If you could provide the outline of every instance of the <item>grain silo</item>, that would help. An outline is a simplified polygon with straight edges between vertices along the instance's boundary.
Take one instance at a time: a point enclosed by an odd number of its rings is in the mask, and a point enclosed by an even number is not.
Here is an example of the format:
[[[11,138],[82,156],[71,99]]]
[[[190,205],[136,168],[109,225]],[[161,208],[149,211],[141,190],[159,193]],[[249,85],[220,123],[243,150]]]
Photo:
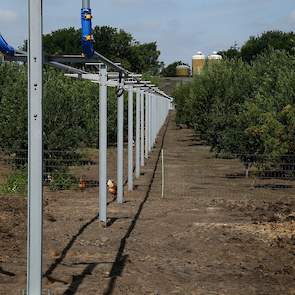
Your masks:
[[[193,76],[200,74],[205,65],[205,55],[201,54],[203,53],[199,51],[197,54],[192,57],[192,72]]]
[[[215,61],[222,60],[222,56],[220,55],[215,51],[214,50],[213,55],[212,53],[209,57],[208,55],[208,61]]]
[[[178,65],[176,68],[176,76],[179,77],[189,77],[190,75],[190,67],[187,65]]]

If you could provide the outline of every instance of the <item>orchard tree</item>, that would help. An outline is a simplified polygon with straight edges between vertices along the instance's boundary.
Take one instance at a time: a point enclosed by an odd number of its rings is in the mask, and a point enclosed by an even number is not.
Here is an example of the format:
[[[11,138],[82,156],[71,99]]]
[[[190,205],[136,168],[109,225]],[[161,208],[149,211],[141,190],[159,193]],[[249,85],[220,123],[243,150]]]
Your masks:
[[[241,58],[241,53],[237,43],[236,43],[227,50],[223,50],[218,52],[218,54],[222,56],[224,60],[225,59],[237,59]]]
[[[283,50],[293,55],[295,54],[295,32],[269,31],[255,37],[253,36],[241,47],[241,55],[244,61],[249,63],[256,59],[256,57],[272,49],[277,50]]]

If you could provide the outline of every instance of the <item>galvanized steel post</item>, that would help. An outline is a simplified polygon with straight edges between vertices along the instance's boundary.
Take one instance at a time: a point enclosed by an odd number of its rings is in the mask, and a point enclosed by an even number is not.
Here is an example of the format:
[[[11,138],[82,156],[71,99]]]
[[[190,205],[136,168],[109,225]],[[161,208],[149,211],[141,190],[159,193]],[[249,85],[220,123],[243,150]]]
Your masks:
[[[153,128],[153,116],[152,112],[153,106],[152,100],[152,96],[149,92],[149,153],[151,152],[152,148],[152,144]]]
[[[90,0],[82,0],[82,8],[90,8]]]
[[[149,153],[149,97],[148,92],[145,92],[145,158],[148,159]]]
[[[141,96],[140,89],[139,87],[136,91],[136,144],[136,161],[135,174],[136,178],[139,178],[140,176],[140,136],[140,106]]]
[[[152,148],[153,148],[155,144],[156,124],[156,116],[157,118],[156,109],[156,101],[155,96],[156,95],[152,94],[152,124],[153,128],[152,131],[153,129],[152,138]]]
[[[155,139],[155,143],[158,135],[159,125],[159,103],[158,96],[155,95],[156,107],[156,124]]]
[[[43,85],[42,73],[43,69],[42,38],[42,0],[29,0],[29,21],[28,58],[28,149],[28,234],[27,251],[28,255],[27,266],[27,295],[40,295],[42,292],[42,234],[43,216],[42,211],[43,187],[42,183],[43,163],[43,145],[42,136],[43,132],[42,119],[42,107]]]
[[[133,87],[129,85],[128,92],[128,189],[129,191],[133,191]]]
[[[107,66],[101,63],[99,71],[100,78],[99,107],[99,221],[106,223],[107,221]]]
[[[124,175],[124,91],[123,86],[124,88],[124,83],[122,80],[121,83],[119,90],[117,90],[121,92],[117,98],[117,202],[119,203],[123,203],[124,199],[124,179],[123,181]]]
[[[140,126],[141,130],[141,141],[140,139],[141,145],[141,157],[140,155],[141,162],[141,166],[143,167],[145,163],[144,146],[145,142],[144,131],[144,116],[145,118],[144,105],[145,101],[144,100],[144,93],[145,92],[141,91],[141,104],[140,102],[141,108],[141,122]]]

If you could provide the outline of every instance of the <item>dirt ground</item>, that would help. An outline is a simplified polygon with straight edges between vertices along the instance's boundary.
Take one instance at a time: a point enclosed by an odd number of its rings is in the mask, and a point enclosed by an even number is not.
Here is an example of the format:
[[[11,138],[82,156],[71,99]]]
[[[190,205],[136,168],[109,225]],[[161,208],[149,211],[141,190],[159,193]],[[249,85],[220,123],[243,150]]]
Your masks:
[[[191,130],[176,128],[172,113],[164,138],[165,127],[161,132],[157,145],[143,170],[142,177],[135,182],[136,188],[134,192],[125,194],[126,202],[121,206],[111,200],[108,207],[109,225],[105,229],[97,220],[98,188],[90,188],[85,191],[46,192],[44,203],[44,289],[51,291],[47,294],[81,295],[108,294],[130,294],[237,295],[295,295],[295,181],[272,179],[253,180],[242,177],[231,177],[244,171],[238,160],[216,159],[202,143],[195,139]],[[25,286],[26,260],[26,199],[21,197],[0,197],[0,295],[19,294]],[[159,156],[162,143],[164,148],[165,170],[165,196],[161,199],[161,162]],[[110,176],[115,176],[115,150],[110,151]]]

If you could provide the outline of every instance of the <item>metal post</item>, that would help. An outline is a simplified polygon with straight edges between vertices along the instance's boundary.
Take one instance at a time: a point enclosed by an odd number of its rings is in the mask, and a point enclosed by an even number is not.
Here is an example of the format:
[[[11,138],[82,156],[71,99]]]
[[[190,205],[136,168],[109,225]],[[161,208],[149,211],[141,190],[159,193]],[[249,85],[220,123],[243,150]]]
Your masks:
[[[101,63],[99,72],[100,78],[100,82],[99,105],[99,221],[106,223],[107,221],[107,66]]]
[[[163,109],[163,100],[160,96],[159,99],[159,107],[160,105],[159,110],[159,133],[162,126]]]
[[[156,142],[158,131],[158,121],[159,107],[159,103],[158,98],[155,94],[154,99],[155,97],[155,118],[156,116],[155,121],[155,139],[154,141]]]
[[[140,123],[141,129],[141,157],[140,155],[141,163],[142,168],[145,164],[144,153],[145,136],[144,138],[144,115],[145,117],[144,106],[145,101],[144,98],[144,93],[145,92],[141,91],[141,104],[140,102],[141,108],[141,125]]]
[[[42,0],[29,0],[29,39],[28,43],[29,51],[28,76],[28,143],[29,141],[28,150],[28,222],[27,277],[27,295],[40,295],[42,292],[42,233],[43,213],[42,203],[43,197],[42,178],[43,164],[42,121],[42,107],[43,85],[42,73],[43,69],[42,50]]]
[[[152,93],[151,96],[151,127],[152,125],[151,130],[152,130],[151,135],[151,150],[153,149],[154,143],[154,134],[155,124],[154,126],[155,120],[155,114],[154,110],[155,108],[154,101],[154,97]]]
[[[123,89],[124,83],[122,82],[123,83],[119,86],[121,87],[119,91],[122,89],[121,95],[118,96],[117,101],[117,202],[119,203],[123,203],[124,199],[124,183],[123,179],[124,175],[124,93]]]
[[[157,131],[157,121],[158,109],[156,95],[152,96],[154,97],[154,112],[155,116],[154,121],[154,144],[155,146]]]
[[[136,92],[136,161],[135,174],[136,178],[139,178],[140,176],[140,99],[141,101],[140,93],[140,89],[138,88]]]
[[[82,0],[82,8],[90,8],[90,0]]]
[[[129,191],[133,191],[133,87],[129,85],[128,94],[128,189]]]
[[[165,175],[164,160],[164,151],[162,148],[161,152],[162,164],[162,195],[161,193],[162,197],[163,198],[164,198],[164,194],[165,182]]]
[[[149,153],[149,96],[147,92],[145,94],[145,158],[148,159]]]
[[[151,152],[152,142],[152,106],[153,108],[152,102],[151,95],[149,92],[149,129],[148,127],[149,131],[149,153]]]
[[[164,124],[165,120],[165,111],[166,99],[163,99],[162,106],[162,126]]]
[[[155,109],[156,111],[155,99],[154,94],[151,95],[152,103],[152,132],[153,130],[152,135],[152,148],[154,148],[155,137],[155,133],[156,125],[155,126],[156,120],[156,113]]]
[[[155,125],[156,123],[155,134],[155,143],[158,135],[159,127],[159,112],[160,108],[159,103],[159,99],[157,95],[155,95],[155,101],[156,109],[155,107],[156,116],[156,120]]]

